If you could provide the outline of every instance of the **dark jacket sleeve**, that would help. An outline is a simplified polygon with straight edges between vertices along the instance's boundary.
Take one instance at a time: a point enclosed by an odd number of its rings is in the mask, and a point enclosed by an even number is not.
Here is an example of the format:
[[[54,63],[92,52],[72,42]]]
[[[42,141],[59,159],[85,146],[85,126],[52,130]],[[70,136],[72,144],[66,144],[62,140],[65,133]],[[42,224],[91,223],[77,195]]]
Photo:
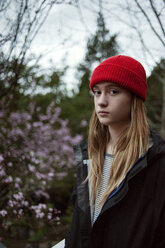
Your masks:
[[[164,248],[165,246],[165,205],[162,210],[162,212],[160,216],[159,227],[158,225],[157,232],[157,240],[156,244],[157,242],[156,247],[159,248]]]
[[[157,159],[157,165],[159,169],[159,173],[157,177],[156,195],[154,200],[156,201],[156,208],[155,210],[158,216],[158,224],[156,230],[155,240],[154,245],[153,247],[160,248],[164,248],[165,246],[165,155]]]

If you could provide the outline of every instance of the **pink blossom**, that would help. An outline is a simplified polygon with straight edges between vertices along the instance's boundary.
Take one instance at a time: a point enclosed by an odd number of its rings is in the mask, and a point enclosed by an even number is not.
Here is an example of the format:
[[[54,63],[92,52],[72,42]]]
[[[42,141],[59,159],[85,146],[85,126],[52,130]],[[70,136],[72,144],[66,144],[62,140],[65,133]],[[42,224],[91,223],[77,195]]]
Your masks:
[[[29,164],[28,166],[29,170],[29,171],[33,172],[37,171],[36,170],[35,166]]]
[[[1,163],[4,159],[2,154],[0,154],[0,161]]]
[[[80,135],[76,135],[78,136],[75,136],[72,140],[73,145],[75,145],[79,144],[82,140],[82,136]]]
[[[13,178],[10,176],[7,177],[7,178],[2,181],[5,183],[12,183],[13,182]]]
[[[54,175],[54,173],[53,172],[49,172],[48,175],[49,177],[53,177]]]
[[[88,124],[86,120],[82,120],[81,122],[81,126],[84,127],[86,127]]]
[[[15,183],[14,186],[15,188],[19,188],[21,186],[17,183]]]
[[[2,124],[0,128],[1,149],[0,154],[0,170],[1,184],[7,183],[8,191],[9,192],[7,200],[2,198],[1,202],[5,201],[6,205],[5,209],[0,209],[0,213],[4,221],[12,220],[12,218],[22,218],[28,213],[34,213],[37,223],[39,219],[46,219],[50,221],[55,221],[60,224],[59,216],[61,211],[53,208],[49,208],[46,204],[40,204],[36,205],[36,197],[38,201],[44,197],[48,204],[51,199],[46,189],[51,185],[52,179],[61,180],[68,174],[68,169],[75,165],[74,159],[72,145],[79,143],[81,141],[82,137],[78,135],[74,137],[71,136],[71,132],[68,126],[68,121],[60,119],[59,115],[61,110],[60,108],[56,108],[54,102],[52,102],[47,109],[45,114],[40,113],[40,109],[36,109],[34,104],[31,103],[27,112],[20,111],[9,114],[5,112],[0,116]],[[35,121],[32,119],[35,113]],[[4,210],[7,212],[2,212]]]
[[[40,115],[40,121],[47,121],[48,119],[49,118],[45,115]]]
[[[26,207],[29,206],[29,202],[27,201],[22,200],[21,204],[23,204],[21,205]]]
[[[17,212],[14,208],[13,212],[16,216],[17,214]]]
[[[42,219],[45,215],[45,213],[41,212],[36,212],[36,218]]]
[[[19,200],[21,200],[25,197],[23,197],[23,193],[21,192],[16,193],[18,194],[13,194],[13,198],[14,198],[18,201]]]
[[[36,190],[35,193],[36,196],[39,197],[44,197],[45,199],[49,199],[49,195],[45,192],[42,190]]]
[[[19,177],[16,177],[15,180],[18,184],[19,183],[22,181]]]
[[[23,214],[23,209],[19,209],[18,213],[21,217]]]
[[[14,166],[13,165],[12,162],[9,162],[7,165],[10,167]]]
[[[7,215],[7,211],[5,210],[1,210],[0,213],[1,216],[4,217]]]
[[[0,112],[0,118],[3,118],[4,116],[4,112]]]
[[[33,125],[33,127],[41,127],[42,126],[42,122],[34,122]]]
[[[8,204],[10,207],[14,207],[16,203],[15,201],[11,200],[10,201],[9,199]]]
[[[47,217],[50,221],[52,218],[52,213],[48,213]]]
[[[0,167],[0,177],[2,177],[6,176],[6,172],[5,172],[4,168]]]

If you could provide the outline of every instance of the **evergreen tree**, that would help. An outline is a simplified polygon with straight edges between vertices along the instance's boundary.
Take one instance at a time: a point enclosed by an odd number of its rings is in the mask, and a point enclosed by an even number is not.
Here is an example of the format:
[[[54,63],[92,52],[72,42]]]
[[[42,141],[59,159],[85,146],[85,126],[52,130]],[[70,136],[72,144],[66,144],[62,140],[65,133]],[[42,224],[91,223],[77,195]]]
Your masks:
[[[68,99],[62,103],[62,114],[69,119],[72,126],[72,130],[74,130],[74,133],[79,133],[83,134],[85,138],[87,133],[86,126],[88,124],[93,108],[93,99],[89,89],[89,85],[91,73],[94,68],[98,64],[103,60],[109,57],[117,54],[118,50],[118,45],[116,39],[117,38],[116,34],[111,36],[108,29],[106,27],[104,20],[103,13],[99,12],[97,20],[97,29],[95,34],[88,39],[87,44],[85,57],[83,62],[78,65],[77,72],[77,78],[79,79],[78,92],[72,98]],[[70,104],[67,104],[69,100]]]
[[[80,79],[80,83],[79,88],[80,94],[82,90],[86,89],[87,84],[89,81],[89,77],[90,79],[91,72],[97,64],[98,64],[103,60],[109,57],[117,54],[118,50],[118,45],[116,39],[117,38],[116,34],[111,36],[108,29],[106,29],[106,26],[104,20],[103,13],[99,12],[97,20],[97,27],[96,34],[89,38],[87,44],[87,49],[84,60],[78,67],[78,73],[79,71],[81,76]]]
[[[158,132],[162,133],[162,124],[165,118],[163,113],[164,105],[164,97],[163,90],[164,86],[163,84],[165,77],[165,73],[164,75],[165,69],[165,61],[163,58],[158,65],[152,70],[151,74],[148,78],[148,92],[146,105],[147,111],[147,115],[149,119],[151,126],[157,130]]]

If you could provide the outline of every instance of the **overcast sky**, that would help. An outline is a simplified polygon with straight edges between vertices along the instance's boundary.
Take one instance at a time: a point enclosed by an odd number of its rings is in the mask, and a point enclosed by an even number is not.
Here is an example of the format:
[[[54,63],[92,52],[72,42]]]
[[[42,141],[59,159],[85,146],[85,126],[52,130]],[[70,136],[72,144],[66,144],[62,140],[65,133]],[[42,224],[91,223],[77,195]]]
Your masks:
[[[99,10],[98,0],[84,0],[80,2],[79,8],[74,6],[65,4],[59,5],[54,5],[46,21],[33,42],[29,53],[35,53],[38,57],[41,53],[43,55],[40,61],[41,65],[45,68],[50,66],[50,61],[57,68],[61,68],[65,65],[70,66],[71,69],[67,75],[67,83],[69,88],[72,88],[75,83],[76,85],[76,79],[74,76],[74,69],[83,59],[87,40],[91,35],[95,33],[97,14]],[[120,53],[123,54],[129,55],[140,61],[145,66],[148,76],[155,62],[160,60],[161,56],[165,54],[164,48],[147,25],[145,18],[139,15],[138,14],[139,20],[128,15],[126,11],[119,6],[118,7],[119,2],[124,4],[125,0],[108,1],[104,0],[102,6],[107,28],[110,30],[110,34],[118,34],[117,40],[120,46]],[[150,56],[145,54],[136,31],[129,27],[133,22],[136,26],[137,25],[147,45],[147,47],[152,52],[153,58]],[[155,25],[157,24],[151,11],[148,11],[146,5],[146,10],[152,19]],[[157,4],[164,1],[157,0]],[[157,30],[160,26],[156,26]]]

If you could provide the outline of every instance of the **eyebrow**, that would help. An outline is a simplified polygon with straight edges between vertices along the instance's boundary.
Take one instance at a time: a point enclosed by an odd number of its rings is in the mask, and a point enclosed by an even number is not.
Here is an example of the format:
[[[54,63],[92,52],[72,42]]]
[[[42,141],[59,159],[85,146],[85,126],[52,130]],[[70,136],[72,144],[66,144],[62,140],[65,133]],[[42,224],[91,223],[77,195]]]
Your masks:
[[[122,88],[121,87],[114,83],[108,83],[105,87],[106,89],[110,87],[114,87],[113,86],[118,88]],[[99,86],[95,85],[93,88],[93,90],[98,89],[100,89]]]

